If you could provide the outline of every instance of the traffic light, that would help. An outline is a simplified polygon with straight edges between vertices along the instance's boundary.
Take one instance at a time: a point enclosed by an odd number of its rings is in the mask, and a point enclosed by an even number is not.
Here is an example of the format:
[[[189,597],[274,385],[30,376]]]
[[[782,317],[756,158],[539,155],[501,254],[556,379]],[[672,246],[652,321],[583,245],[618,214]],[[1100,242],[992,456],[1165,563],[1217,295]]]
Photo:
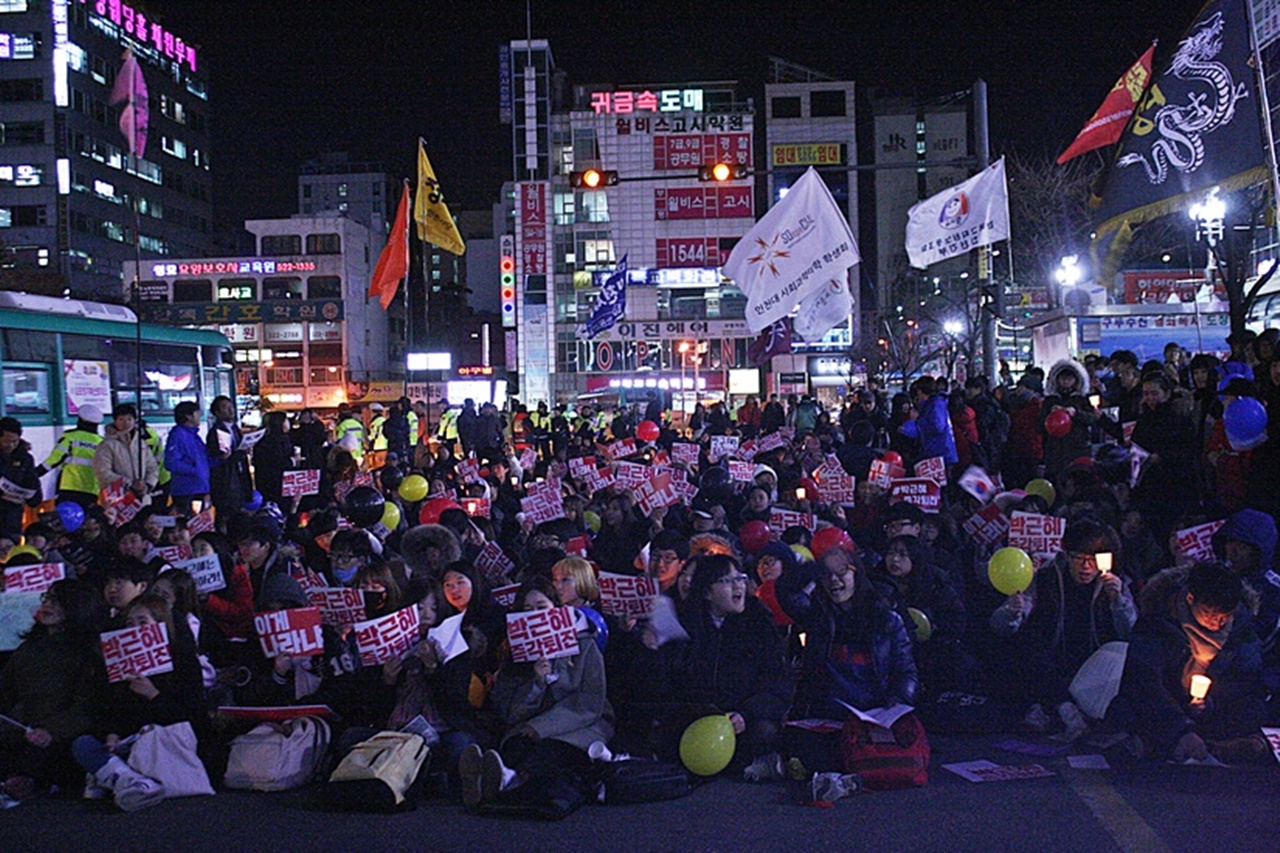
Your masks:
[[[587,169],[582,171],[575,171],[570,173],[570,182],[572,187],[580,189],[593,190],[616,185],[619,181],[619,173],[613,170]]]
[[[698,180],[705,182],[722,182],[730,180],[742,180],[748,176],[749,170],[745,165],[716,162],[718,163],[700,166],[698,173]]]
[[[516,289],[514,239],[513,235],[500,235],[500,282],[502,325],[505,328],[514,328],[516,324]]]

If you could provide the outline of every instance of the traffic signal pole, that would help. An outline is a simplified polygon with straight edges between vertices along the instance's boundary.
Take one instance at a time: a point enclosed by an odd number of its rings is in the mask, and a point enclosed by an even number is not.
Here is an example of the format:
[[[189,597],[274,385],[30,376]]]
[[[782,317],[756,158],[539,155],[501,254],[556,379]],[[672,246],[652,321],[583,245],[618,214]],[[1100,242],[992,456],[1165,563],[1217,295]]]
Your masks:
[[[1003,286],[993,282],[990,246],[980,246],[978,250],[978,271],[980,295],[983,305],[980,315],[982,319],[983,367],[990,387],[994,389],[998,383],[997,322],[1001,319],[1003,298],[995,289]],[[978,170],[986,169],[990,162],[990,150],[988,120],[987,87],[985,80],[976,80],[973,88],[975,153],[978,160]]]

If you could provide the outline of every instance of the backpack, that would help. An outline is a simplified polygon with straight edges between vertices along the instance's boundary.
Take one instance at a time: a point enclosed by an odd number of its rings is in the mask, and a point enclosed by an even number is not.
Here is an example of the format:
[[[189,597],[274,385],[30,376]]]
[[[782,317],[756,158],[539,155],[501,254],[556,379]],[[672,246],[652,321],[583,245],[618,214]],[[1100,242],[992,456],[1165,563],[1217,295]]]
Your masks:
[[[330,741],[330,730],[327,722],[317,717],[300,716],[282,725],[263,724],[232,740],[224,782],[227,788],[272,792],[297,788],[311,780],[322,763]]]
[[[608,805],[621,805],[669,800],[688,795],[693,789],[688,772],[678,764],[659,761],[636,759],[626,759],[606,763],[601,766],[600,781],[603,791],[602,802]]]
[[[841,738],[841,753],[844,772],[859,774],[867,790],[893,790],[926,786],[928,779],[930,748],[923,726],[913,712],[899,717],[888,731],[853,717],[845,722]]]
[[[356,745],[340,762],[329,778],[327,798],[334,807],[349,810],[390,812],[405,802],[406,794],[429,756],[429,749],[420,734],[386,731]]]

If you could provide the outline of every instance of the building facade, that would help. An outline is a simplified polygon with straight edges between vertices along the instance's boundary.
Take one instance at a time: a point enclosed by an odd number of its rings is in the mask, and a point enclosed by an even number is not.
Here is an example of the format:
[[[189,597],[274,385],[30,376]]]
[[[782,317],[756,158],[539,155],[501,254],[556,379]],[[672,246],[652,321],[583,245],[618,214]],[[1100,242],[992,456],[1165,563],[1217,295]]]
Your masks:
[[[225,334],[234,346],[238,394],[262,398],[270,407],[287,410],[336,408],[339,404],[396,400],[405,392],[404,308],[399,300],[385,313],[377,300],[367,297],[376,248],[371,247],[367,228],[342,216],[310,217],[300,215],[289,219],[251,220],[244,225],[257,241],[257,255],[246,258],[198,258],[143,261],[140,272],[141,316],[146,321],[215,329]],[[134,274],[133,263],[126,264],[126,278]]]
[[[328,152],[302,164],[298,180],[298,213],[307,216],[338,214],[354,220],[369,229],[372,242],[380,248],[379,240],[385,240],[394,208],[400,197],[400,188],[379,162],[353,162],[345,152]]]
[[[211,193],[210,108],[203,58],[193,40],[197,34],[175,34],[137,4],[102,0],[0,0],[0,239],[10,251],[9,264],[57,274],[48,278],[68,296],[118,300],[123,261],[135,258],[135,239],[140,257],[200,257],[208,252],[212,227]],[[118,125],[120,107],[108,103],[126,48],[136,56],[149,92],[150,116],[148,141],[141,157],[131,156]]]

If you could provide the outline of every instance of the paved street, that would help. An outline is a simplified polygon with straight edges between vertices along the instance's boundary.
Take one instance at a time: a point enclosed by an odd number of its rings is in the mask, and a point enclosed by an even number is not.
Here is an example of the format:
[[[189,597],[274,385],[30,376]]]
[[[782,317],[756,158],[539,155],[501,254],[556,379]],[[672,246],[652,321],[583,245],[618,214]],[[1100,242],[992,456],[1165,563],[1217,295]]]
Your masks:
[[[666,850],[1187,850],[1275,851],[1280,848],[1280,766],[1223,769],[1119,763],[1110,771],[1072,771],[1061,758],[1041,761],[1059,775],[1030,781],[972,784],[940,768],[941,763],[986,758],[1001,764],[1026,764],[1036,759],[991,748],[994,738],[934,739],[934,765],[929,786],[920,790],[860,795],[825,808],[800,805],[788,787],[719,780],[678,801],[627,807],[588,806],[558,824],[480,818],[441,800],[426,801],[409,812],[390,816],[334,814],[316,810],[309,790],[270,795],[235,793],[169,803],[130,816],[87,802],[36,801],[0,814],[0,851],[214,850]]]

